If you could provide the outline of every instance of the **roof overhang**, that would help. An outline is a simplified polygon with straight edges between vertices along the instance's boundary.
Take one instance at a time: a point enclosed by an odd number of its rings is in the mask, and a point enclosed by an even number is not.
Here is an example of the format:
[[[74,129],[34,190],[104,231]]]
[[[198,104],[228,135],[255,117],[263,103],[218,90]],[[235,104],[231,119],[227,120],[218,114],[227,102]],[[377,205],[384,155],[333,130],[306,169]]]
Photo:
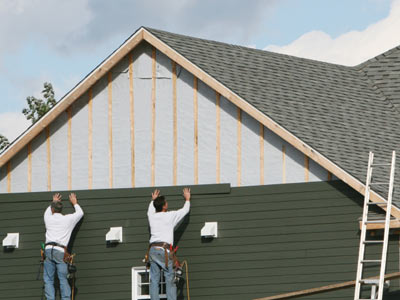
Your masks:
[[[129,38],[115,51],[74,88],[69,92],[44,116],[16,140],[12,144],[9,148],[0,155],[0,168],[6,163],[64,111],[90,88],[95,83],[114,67],[118,62],[138,45],[141,41],[146,41],[161,52],[190,72],[195,76],[231,102],[245,112],[300,151],[312,159],[318,164],[360,193],[364,195],[365,191],[365,185],[356,178],[313,148],[288,131],[269,117],[250,104],[230,89],[218,81],[154,35],[149,31],[142,27]],[[370,193],[370,200],[376,202],[387,201],[384,198],[372,190]],[[400,219],[400,211],[397,207],[393,207],[391,214],[395,217]]]

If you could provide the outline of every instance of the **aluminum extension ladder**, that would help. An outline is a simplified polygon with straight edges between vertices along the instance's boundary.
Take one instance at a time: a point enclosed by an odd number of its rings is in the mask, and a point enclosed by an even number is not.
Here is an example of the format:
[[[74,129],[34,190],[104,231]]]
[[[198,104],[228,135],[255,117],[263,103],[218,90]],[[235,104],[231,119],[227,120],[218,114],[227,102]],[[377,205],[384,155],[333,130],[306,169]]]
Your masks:
[[[366,182],[362,223],[359,251],[357,274],[355,289],[354,300],[364,300],[375,299],[382,300],[383,297],[384,281],[386,266],[387,253],[390,223],[392,203],[393,186],[394,182],[395,158],[395,151],[393,151],[392,156],[391,163],[384,163],[374,164],[374,154],[370,151],[369,157]],[[388,185],[388,197],[386,202],[374,202],[370,201],[370,185]],[[366,240],[367,225],[373,223],[385,223],[383,240]],[[371,182],[374,167],[384,167],[386,166],[390,166],[390,177],[389,182]],[[363,267],[369,263],[380,263],[380,273],[378,279],[363,279]],[[369,205],[378,205],[382,207],[386,207],[386,218],[379,220],[369,220],[368,217]],[[382,252],[380,260],[372,259],[365,259],[365,248],[369,245],[373,245],[382,244]],[[371,294],[370,298],[360,298],[361,286],[371,286]],[[376,292],[378,296],[376,299]]]

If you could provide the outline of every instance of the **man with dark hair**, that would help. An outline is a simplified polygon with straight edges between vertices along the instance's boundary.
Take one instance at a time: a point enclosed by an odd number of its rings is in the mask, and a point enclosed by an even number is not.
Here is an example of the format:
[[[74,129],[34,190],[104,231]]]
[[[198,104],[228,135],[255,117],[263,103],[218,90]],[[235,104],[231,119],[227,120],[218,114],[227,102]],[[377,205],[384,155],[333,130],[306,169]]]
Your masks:
[[[44,219],[46,230],[46,239],[45,254],[46,258],[44,262],[44,272],[43,277],[45,285],[45,294],[47,300],[55,300],[54,276],[56,271],[59,279],[60,284],[61,300],[70,300],[71,296],[71,289],[69,285],[67,277],[68,273],[68,267],[64,259],[67,255],[67,248],[73,229],[82,217],[84,213],[79,205],[75,194],[71,193],[69,196],[70,203],[74,206],[75,212],[71,214],[65,215],[62,214],[63,205],[61,201],[61,195],[57,193],[53,195],[53,200],[51,204],[46,210],[44,214]]]
[[[151,231],[149,257],[150,267],[150,292],[151,300],[159,300],[159,290],[160,274],[161,268],[164,272],[166,285],[167,299],[170,300],[176,300],[177,295],[176,286],[174,282],[173,255],[172,251],[174,238],[174,230],[177,225],[190,210],[190,189],[186,187],[183,191],[183,195],[185,199],[185,203],[183,207],[176,211],[168,211],[168,203],[164,196],[160,196],[160,190],[155,190],[152,194],[152,200],[148,208],[148,217]]]

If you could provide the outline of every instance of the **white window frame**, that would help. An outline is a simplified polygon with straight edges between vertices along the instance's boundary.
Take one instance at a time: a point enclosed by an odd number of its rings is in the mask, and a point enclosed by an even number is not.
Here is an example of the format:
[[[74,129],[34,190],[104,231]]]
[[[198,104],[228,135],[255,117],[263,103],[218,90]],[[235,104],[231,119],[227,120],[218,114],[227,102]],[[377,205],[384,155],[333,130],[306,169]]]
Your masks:
[[[142,277],[139,275],[150,271],[148,269],[147,271],[145,266],[141,266],[139,267],[132,267],[132,284],[131,282],[132,290],[132,300],[140,300],[151,299],[150,295],[142,295],[141,292],[141,288],[142,282],[141,281]],[[166,294],[160,294],[160,299],[167,299],[167,298]],[[145,285],[150,285],[150,281],[149,283],[143,283]],[[150,273],[149,275],[149,281],[150,279]]]

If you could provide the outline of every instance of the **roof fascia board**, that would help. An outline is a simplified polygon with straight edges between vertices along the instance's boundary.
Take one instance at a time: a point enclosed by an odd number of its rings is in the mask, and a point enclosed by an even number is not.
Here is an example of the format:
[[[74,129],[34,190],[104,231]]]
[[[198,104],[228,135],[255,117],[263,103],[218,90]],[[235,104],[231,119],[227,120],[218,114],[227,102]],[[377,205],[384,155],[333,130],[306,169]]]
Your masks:
[[[139,43],[143,40],[143,28],[140,28],[136,33],[123,44],[107,59],[95,69],[80,83],[62,98],[49,112],[33,125],[23,134],[4,152],[0,156],[0,168],[6,163],[35,137],[82,95],[114,66]]]
[[[273,120],[243,99],[238,95],[197,66],[191,62],[182,55],[155,36],[144,28],[143,38],[153,46],[190,72],[245,112],[300,151],[311,158],[320,165],[357,191],[363,195],[365,194],[365,185],[354,177],[307,144],[302,141]],[[376,202],[387,201],[374,191],[370,191],[370,200]],[[392,215],[397,218],[400,218],[400,210],[393,206],[392,211]]]

